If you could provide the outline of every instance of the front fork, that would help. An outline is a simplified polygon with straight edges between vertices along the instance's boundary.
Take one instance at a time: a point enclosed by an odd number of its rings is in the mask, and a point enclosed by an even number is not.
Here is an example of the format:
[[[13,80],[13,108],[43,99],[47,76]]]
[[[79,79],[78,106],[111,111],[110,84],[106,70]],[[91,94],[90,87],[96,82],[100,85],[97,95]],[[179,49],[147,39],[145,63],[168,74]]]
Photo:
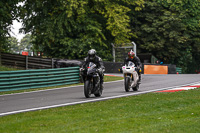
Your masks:
[[[94,93],[98,90],[100,82],[98,75],[97,77],[87,77],[88,80],[89,78],[91,85],[91,92]]]
[[[93,83],[94,90],[98,90],[100,83],[100,77],[98,76],[94,77],[93,78],[94,83],[93,81],[94,85]]]
[[[131,74],[128,75],[130,76],[132,81],[133,81],[133,75]],[[127,77],[127,73],[125,73],[124,76],[124,78]]]

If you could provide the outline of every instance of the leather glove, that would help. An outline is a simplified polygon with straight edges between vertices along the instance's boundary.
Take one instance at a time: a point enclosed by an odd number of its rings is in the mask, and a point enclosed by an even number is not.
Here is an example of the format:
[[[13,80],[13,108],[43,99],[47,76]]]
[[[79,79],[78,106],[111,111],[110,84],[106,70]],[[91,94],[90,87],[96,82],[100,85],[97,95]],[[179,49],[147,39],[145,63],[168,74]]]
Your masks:
[[[142,71],[140,67],[137,67],[138,72],[141,72]]]
[[[140,68],[138,65],[136,68],[137,72]]]
[[[80,68],[81,73],[83,70],[84,72],[84,68]]]
[[[101,73],[102,71],[102,69],[100,67],[98,70],[97,68],[97,72]]]

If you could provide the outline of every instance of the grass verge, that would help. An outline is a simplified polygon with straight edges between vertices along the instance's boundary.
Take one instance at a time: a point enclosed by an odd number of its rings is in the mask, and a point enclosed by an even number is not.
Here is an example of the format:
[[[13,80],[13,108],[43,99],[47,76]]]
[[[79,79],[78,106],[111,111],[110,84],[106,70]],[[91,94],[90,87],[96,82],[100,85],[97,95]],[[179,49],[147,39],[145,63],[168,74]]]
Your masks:
[[[0,71],[13,71],[20,70],[20,69],[12,67],[4,66],[0,65]]]
[[[83,85],[83,83],[78,83],[80,84],[65,85],[58,86],[48,87],[41,88],[31,89],[20,90],[12,91],[0,92],[0,95],[9,94],[17,93],[28,92],[33,91],[44,90],[57,88],[68,87],[72,86]],[[104,79],[104,81],[107,82],[119,80],[122,80],[123,78],[124,77],[110,76],[106,76],[105,74]]]
[[[66,133],[64,132],[77,133],[96,132],[103,133],[107,132],[116,133],[131,133],[135,132],[140,133],[166,133],[170,132],[179,133],[196,133],[200,132],[200,96],[199,98],[200,89],[195,89],[186,91],[170,93],[151,93],[121,98],[104,101],[81,104],[70,106],[49,109],[45,110],[41,110],[32,112],[28,112],[5,116],[0,118],[0,132],[13,132],[11,133],[18,132],[45,133],[53,132]]]

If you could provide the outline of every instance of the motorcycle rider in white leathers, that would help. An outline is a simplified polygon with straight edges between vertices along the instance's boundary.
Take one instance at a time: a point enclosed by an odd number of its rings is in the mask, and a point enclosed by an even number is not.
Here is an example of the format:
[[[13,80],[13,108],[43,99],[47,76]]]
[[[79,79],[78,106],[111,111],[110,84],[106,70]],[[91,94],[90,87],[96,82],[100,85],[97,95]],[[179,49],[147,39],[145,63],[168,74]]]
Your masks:
[[[131,61],[135,64],[137,68],[137,72],[139,77],[139,79],[138,83],[141,83],[141,72],[142,64],[139,58],[140,57],[135,56],[135,53],[131,50],[128,54],[128,58],[127,56],[124,60],[124,65],[129,65],[127,64],[130,60]]]

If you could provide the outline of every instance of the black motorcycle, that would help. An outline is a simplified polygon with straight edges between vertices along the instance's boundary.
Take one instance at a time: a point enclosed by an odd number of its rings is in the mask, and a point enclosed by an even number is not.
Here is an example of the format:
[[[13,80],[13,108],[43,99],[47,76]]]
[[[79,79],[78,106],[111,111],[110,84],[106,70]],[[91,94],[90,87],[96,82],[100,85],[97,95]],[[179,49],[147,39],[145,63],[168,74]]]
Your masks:
[[[100,78],[99,73],[98,73],[96,64],[95,64],[91,62],[90,62],[88,67],[85,70],[85,74],[86,74],[84,82],[84,94],[86,98],[90,98],[91,96],[91,94],[93,94],[97,97],[100,97],[101,96],[103,91],[100,87]]]

